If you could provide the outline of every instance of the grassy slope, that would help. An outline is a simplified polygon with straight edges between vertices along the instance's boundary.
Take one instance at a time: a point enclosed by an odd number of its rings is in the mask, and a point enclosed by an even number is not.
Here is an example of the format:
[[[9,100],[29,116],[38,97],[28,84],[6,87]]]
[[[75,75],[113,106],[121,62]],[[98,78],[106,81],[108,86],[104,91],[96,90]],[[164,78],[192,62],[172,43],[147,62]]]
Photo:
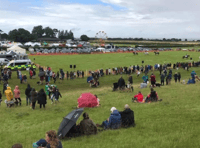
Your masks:
[[[138,78],[133,74],[135,93],[117,92],[111,92],[111,85],[118,80],[119,76],[107,76],[100,78],[101,87],[94,89],[90,89],[85,79],[65,80],[63,84],[58,84],[63,96],[60,104],[55,105],[51,105],[49,99],[46,110],[39,110],[38,105],[35,111],[32,111],[29,107],[25,106],[25,101],[24,90],[26,86],[25,84],[19,84],[19,80],[16,79],[16,73],[13,73],[13,79],[9,82],[13,90],[15,84],[19,85],[23,94],[22,97],[23,103],[22,107],[7,109],[3,102],[0,109],[0,121],[1,125],[0,130],[1,134],[0,147],[10,147],[14,143],[19,142],[23,144],[25,148],[31,148],[32,143],[37,140],[44,137],[46,131],[53,129],[57,130],[62,119],[66,114],[72,110],[72,107],[77,105],[77,98],[84,92],[90,92],[98,95],[101,100],[102,107],[97,108],[85,109],[93,120],[95,123],[100,123],[108,117],[110,113],[109,109],[113,106],[122,111],[124,104],[128,103],[135,112],[135,118],[137,125],[135,128],[124,129],[102,132],[95,136],[75,138],[69,141],[63,141],[64,147],[95,147],[120,147],[129,147],[133,146],[138,147],[199,147],[200,143],[198,139],[200,138],[198,133],[199,129],[199,99],[200,95],[198,91],[199,84],[191,85],[174,84],[156,89],[160,98],[163,98],[163,101],[159,103],[145,104],[141,104],[131,103],[132,96],[140,90],[138,87],[141,80],[141,76]],[[102,61],[98,61],[96,66],[94,64],[94,69],[105,66],[112,66],[121,57],[127,57],[128,61],[123,59],[120,64],[130,66],[130,61],[133,57],[132,54],[110,54],[108,55],[93,55],[99,58],[103,59]],[[157,62],[164,62],[163,59],[175,61],[175,56],[170,52],[166,52],[158,56]],[[87,58],[93,58],[92,55],[82,55],[83,61],[82,68],[92,67],[87,60]],[[38,62],[41,57],[41,63],[45,63],[45,61],[50,61],[49,57],[54,61],[51,56],[40,56],[35,58]],[[190,77],[190,72],[179,70],[182,74],[183,79]],[[29,81],[30,84],[38,90],[44,86],[36,86],[36,80]],[[153,61],[154,55],[148,55],[148,60],[152,65]],[[149,92],[149,88],[141,90],[145,97]],[[59,61],[61,57],[68,57],[72,60],[79,61],[73,56],[59,56]],[[139,58],[146,56],[141,55],[135,56],[133,62],[141,59]],[[177,58],[186,53],[184,52],[177,52]],[[108,63],[108,56],[114,63]],[[56,68],[56,64],[52,63],[51,63],[54,70]],[[191,68],[194,69],[199,73],[200,72],[199,68]],[[199,56],[194,53],[193,58]],[[125,80],[127,81],[127,77],[124,75]],[[63,66],[58,64],[58,66],[65,67],[63,64]],[[157,76],[158,78],[158,72],[155,72]],[[105,63],[101,65],[99,62]],[[81,117],[79,121],[83,118]]]

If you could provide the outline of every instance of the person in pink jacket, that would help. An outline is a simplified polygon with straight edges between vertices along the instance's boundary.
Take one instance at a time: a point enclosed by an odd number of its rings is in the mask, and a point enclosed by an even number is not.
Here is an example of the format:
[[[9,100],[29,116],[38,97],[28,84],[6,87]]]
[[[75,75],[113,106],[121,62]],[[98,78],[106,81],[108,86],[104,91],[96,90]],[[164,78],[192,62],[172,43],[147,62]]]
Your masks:
[[[19,102],[20,106],[21,106],[21,102],[20,93],[19,86],[16,85],[14,91],[14,95],[16,102],[15,102],[17,106]]]

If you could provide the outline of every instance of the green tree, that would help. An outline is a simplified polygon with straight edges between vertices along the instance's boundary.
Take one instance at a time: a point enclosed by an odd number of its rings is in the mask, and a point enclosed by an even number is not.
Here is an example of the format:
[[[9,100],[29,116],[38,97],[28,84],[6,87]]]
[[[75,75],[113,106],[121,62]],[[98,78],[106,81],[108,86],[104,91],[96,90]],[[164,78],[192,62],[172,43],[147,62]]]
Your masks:
[[[45,27],[47,28],[44,28],[45,37],[54,37],[54,33],[52,29],[49,27]]]
[[[87,41],[91,39],[86,35],[81,35],[81,37],[80,37],[82,41]]]
[[[34,37],[41,38],[43,36],[44,32],[44,30],[42,26],[40,24],[39,26],[35,26],[32,31],[32,34],[36,36]]]
[[[0,35],[2,36],[1,37],[2,39],[6,39],[7,41],[8,37],[8,34],[4,33]]]
[[[33,39],[33,37],[28,30],[22,29],[24,28],[21,28],[17,29],[19,30],[15,29],[9,32],[9,34],[8,38],[13,41],[18,42],[27,42]]]

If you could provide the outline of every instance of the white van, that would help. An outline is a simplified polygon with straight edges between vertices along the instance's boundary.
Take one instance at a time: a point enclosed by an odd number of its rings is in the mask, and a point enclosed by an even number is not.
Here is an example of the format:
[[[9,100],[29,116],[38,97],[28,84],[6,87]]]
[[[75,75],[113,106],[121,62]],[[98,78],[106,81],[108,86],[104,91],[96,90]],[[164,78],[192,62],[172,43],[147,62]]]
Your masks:
[[[13,70],[24,69],[24,71],[27,67],[28,68],[32,66],[31,64],[31,60],[29,59],[25,59],[21,60],[13,60],[8,63],[4,68],[7,68]],[[37,68],[35,66],[35,64],[33,68]]]
[[[6,58],[0,58],[0,65],[6,65],[11,61]]]

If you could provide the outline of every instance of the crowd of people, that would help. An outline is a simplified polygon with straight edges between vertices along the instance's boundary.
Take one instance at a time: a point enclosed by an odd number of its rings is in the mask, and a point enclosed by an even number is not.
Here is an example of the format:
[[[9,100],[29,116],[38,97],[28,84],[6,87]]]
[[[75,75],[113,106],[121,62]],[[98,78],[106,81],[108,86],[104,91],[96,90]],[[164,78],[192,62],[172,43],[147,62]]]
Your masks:
[[[26,90],[25,88],[26,101],[26,105],[29,106],[30,104],[30,108],[35,109],[36,104],[37,102],[40,106],[40,110],[43,106],[44,109],[47,102],[47,97],[48,95],[50,100],[51,99],[52,104],[53,104],[55,100],[55,103],[59,102],[59,97],[63,97],[62,96],[57,86],[51,86],[48,82],[47,85],[45,87],[45,92],[43,88],[38,92],[34,89],[36,88],[31,88],[30,84],[28,84]],[[12,91],[10,86],[7,86],[6,91],[5,89],[5,94],[6,98],[5,102],[7,106],[8,107],[17,106],[21,106],[22,103],[20,95],[21,95],[21,90],[20,92],[19,86],[16,85],[12,93]],[[2,95],[0,91],[0,103],[1,101]],[[13,97],[13,93],[14,91],[14,95]]]
[[[151,83],[151,91],[145,98],[140,90],[137,94],[133,96],[132,101],[140,103],[147,103],[161,101],[163,100],[159,98],[157,92],[152,88],[159,86],[159,87],[164,85],[166,80],[166,85],[170,84],[172,79],[174,78],[175,83],[181,82],[181,76],[180,72],[175,72],[173,75],[172,68],[172,64],[168,64],[155,64],[154,66],[148,65],[142,66],[136,65],[128,67],[118,67],[110,69],[110,68],[105,70],[101,69],[94,72],[89,70],[89,74],[94,78],[94,85],[99,85],[99,77],[104,75],[109,75],[128,74],[128,83],[126,84],[122,76],[120,78],[116,84],[118,89],[123,90],[126,88],[133,91],[133,79],[131,74],[137,74],[138,77],[142,73],[144,74],[142,78],[144,84]],[[40,89],[38,93],[35,88],[32,88],[29,83],[25,91],[26,99],[26,105],[34,110],[37,102],[39,104],[39,108],[45,108],[47,102],[47,98],[51,99],[51,104],[59,102],[59,98],[63,96],[61,95],[56,85],[50,85],[50,81],[53,80],[54,84],[55,84],[58,78],[62,82],[65,78],[69,79],[80,78],[78,77],[84,78],[84,71],[80,71],[72,72],[74,71],[64,73],[64,69],[60,69],[56,74],[49,66],[46,70],[40,66],[38,75],[41,81],[37,84],[42,84],[46,81],[45,89]],[[89,135],[98,133],[98,127],[105,130],[110,129],[118,129],[122,127],[128,127],[135,126],[134,113],[130,108],[127,103],[124,107],[124,111],[119,111],[114,107],[111,108],[111,113],[109,118],[108,118],[100,124],[96,124],[90,119],[88,114],[86,113],[83,114],[83,120],[79,124],[74,126],[67,136],[70,137],[75,133],[79,133],[79,135]],[[3,80],[3,91],[7,99],[5,102],[7,107],[18,106],[22,106],[21,93],[20,89],[17,84],[12,92],[11,88],[8,84],[8,80],[12,78],[12,73],[9,69],[5,69],[1,71],[1,75],[0,80]],[[50,131],[46,133],[46,138],[33,143],[33,147],[62,148],[62,144],[60,140],[59,140],[55,131]],[[186,70],[193,66],[199,66],[200,62],[194,62],[192,63],[179,63],[173,64],[173,69],[182,68]],[[27,83],[27,79],[26,74],[22,75],[21,71],[19,69],[17,72],[17,78],[20,79],[20,83]],[[156,70],[160,72],[160,85],[158,82],[153,72],[149,77],[148,73]],[[29,73],[31,79],[36,78],[36,71],[30,68]],[[194,71],[191,74],[192,79],[189,82],[193,83],[197,77]],[[0,104],[2,100],[2,95],[0,91]],[[18,144],[12,147],[17,148],[16,146],[21,146]]]

